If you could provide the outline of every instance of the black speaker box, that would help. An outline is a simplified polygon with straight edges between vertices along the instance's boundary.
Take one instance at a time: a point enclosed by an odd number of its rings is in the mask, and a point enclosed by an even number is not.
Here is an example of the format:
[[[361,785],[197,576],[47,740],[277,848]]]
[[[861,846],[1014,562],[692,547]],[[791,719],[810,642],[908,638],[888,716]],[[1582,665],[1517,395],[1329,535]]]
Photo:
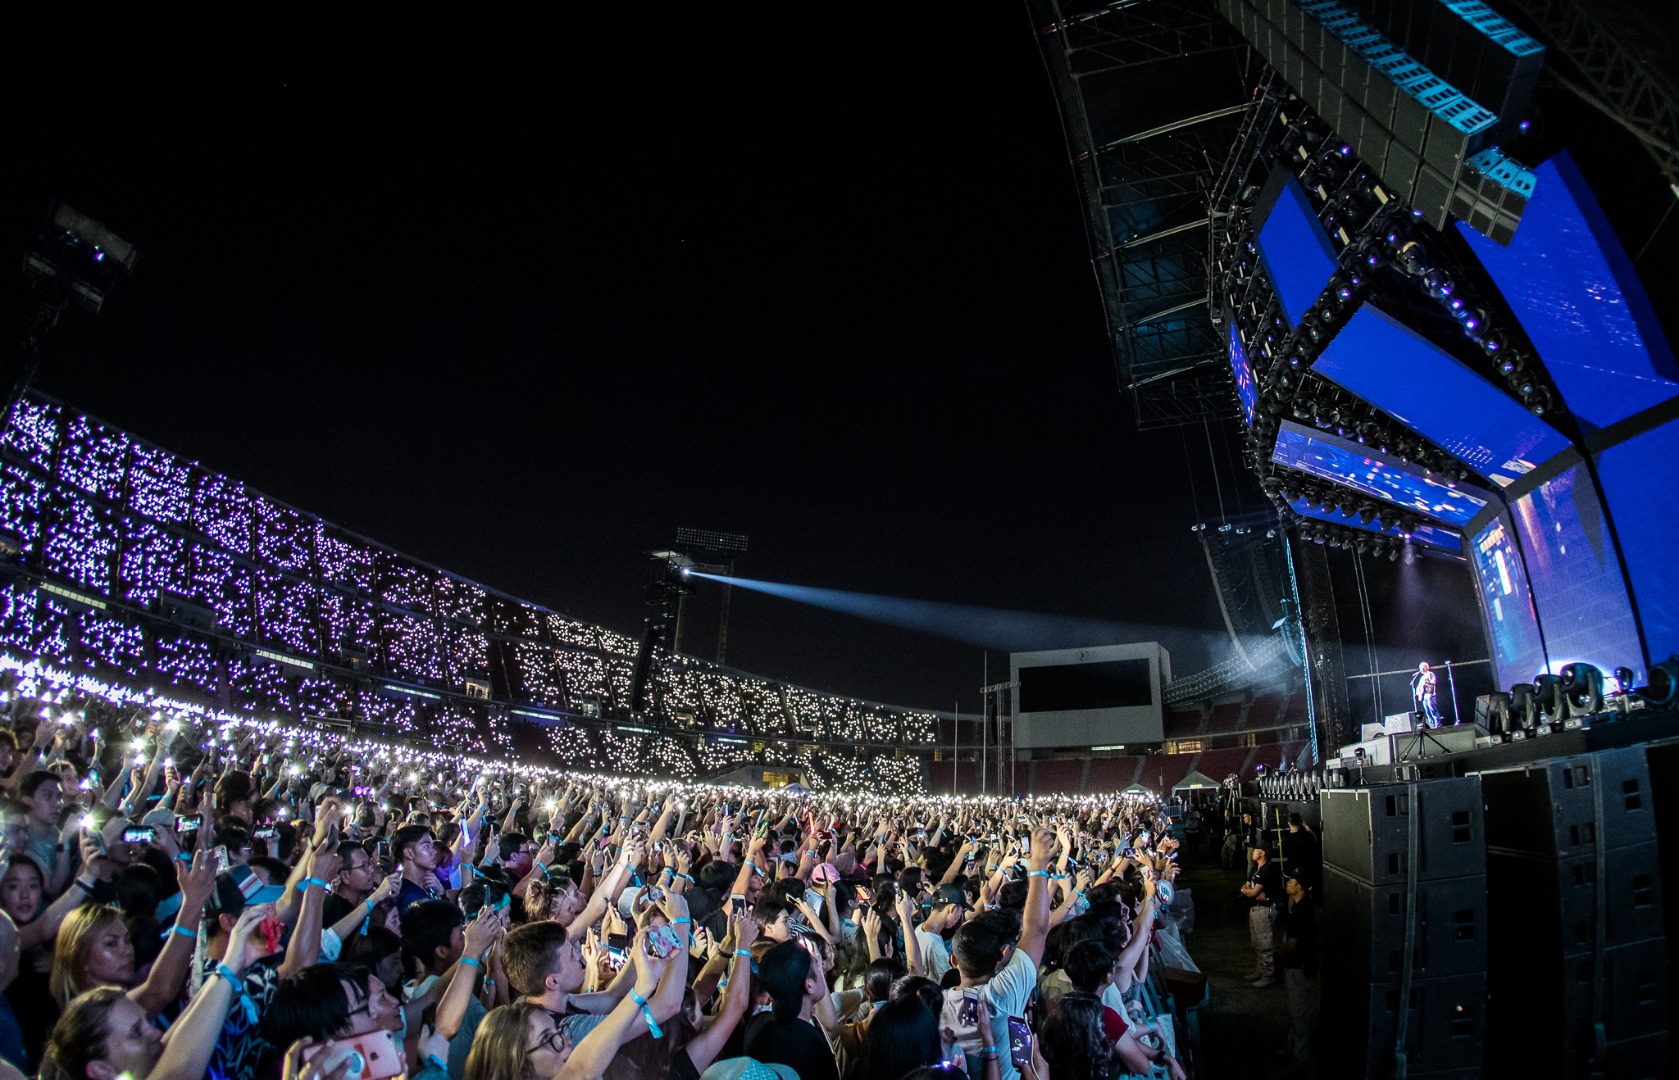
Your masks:
[[[1660,869],[1655,841],[1606,852],[1604,875],[1600,881],[1595,854],[1552,860],[1496,850],[1488,850],[1486,880],[1495,942],[1506,932],[1515,935],[1514,948],[1538,947],[1553,955],[1575,955],[1593,950],[1600,937],[1609,946],[1664,937],[1665,932]],[[1599,889],[1603,892],[1600,916]]]
[[[1434,729],[1422,729],[1390,735],[1392,762],[1398,764],[1428,759],[1475,748],[1477,737],[1486,735],[1485,729],[1472,725],[1466,726],[1453,726]]]
[[[1321,938],[1325,955],[1336,956],[1349,967],[1376,982],[1397,981],[1401,975],[1408,900],[1406,885],[1371,886],[1336,870],[1327,870],[1323,878],[1324,904]],[[1413,978],[1436,978],[1484,972],[1487,965],[1487,882],[1483,875],[1420,882],[1416,888],[1416,925],[1412,965]]]
[[[1478,776],[1418,781],[1413,784],[1381,784],[1359,789],[1327,790],[1322,795],[1324,864],[1370,885],[1403,885],[1407,880],[1409,815],[1419,813],[1418,880],[1438,880],[1486,873],[1482,798]]]
[[[1490,1006],[1487,1024],[1488,1059],[1507,1063],[1512,1075],[1596,1075],[1590,1066],[1600,1042],[1592,1018],[1601,1022],[1603,1042],[1626,1049],[1606,1056],[1615,1065],[1602,1075],[1620,1076],[1669,1075],[1646,1071],[1652,1061],[1666,1061],[1666,1049],[1650,1040],[1665,1040],[1669,1009],[1668,963],[1664,939],[1606,948],[1599,961],[1591,954],[1562,957],[1533,948],[1521,956],[1494,955],[1487,978]],[[1601,993],[1601,1010],[1595,1007]]]
[[[1400,1011],[1400,983],[1371,984],[1360,972],[1330,964],[1323,971],[1321,1030],[1324,1034],[1319,1050],[1320,1076],[1392,1077]],[[1485,1035],[1486,975],[1477,974],[1412,981],[1404,1044],[1410,1077],[1441,1074],[1479,1076]]]
[[[1655,813],[1650,790],[1650,774],[1643,746],[1561,758],[1480,774],[1486,805],[1486,842],[1489,848],[1560,858],[1590,854],[1600,840],[1612,849],[1656,841]],[[1596,823],[1596,804],[1600,789],[1604,815],[1601,830]]]

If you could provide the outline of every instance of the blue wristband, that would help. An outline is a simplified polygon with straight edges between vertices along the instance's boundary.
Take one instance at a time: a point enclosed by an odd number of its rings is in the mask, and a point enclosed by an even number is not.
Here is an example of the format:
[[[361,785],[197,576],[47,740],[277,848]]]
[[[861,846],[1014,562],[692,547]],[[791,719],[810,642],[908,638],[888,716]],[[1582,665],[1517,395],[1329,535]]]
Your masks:
[[[1028,870],[1028,877],[1040,877],[1049,878],[1050,876],[1048,872],[1044,870]]]
[[[692,919],[688,917],[680,917],[672,920],[672,925],[690,924],[692,923]]]
[[[318,878],[310,877],[298,883],[295,887],[297,891],[306,893],[310,887],[317,886],[324,890],[329,888],[328,883]]]
[[[185,937],[192,940],[196,941],[198,936],[196,931],[177,924],[172,927],[172,933]]]
[[[629,994],[633,1002],[641,1008],[644,1020],[650,1033],[654,1039],[662,1038],[663,1033],[654,1018],[645,998],[641,997],[633,988]]]
[[[470,957],[463,956],[457,961],[461,964],[476,967],[481,967],[481,961]]]
[[[242,981],[233,970],[223,963],[217,965],[213,974],[226,979],[236,994],[244,995],[244,986]]]

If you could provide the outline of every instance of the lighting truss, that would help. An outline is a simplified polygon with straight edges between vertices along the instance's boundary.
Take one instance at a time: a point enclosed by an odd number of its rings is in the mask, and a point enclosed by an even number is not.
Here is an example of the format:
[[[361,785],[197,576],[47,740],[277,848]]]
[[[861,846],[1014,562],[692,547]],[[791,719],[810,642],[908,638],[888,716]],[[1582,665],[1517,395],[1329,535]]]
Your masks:
[[[1679,197],[1679,94],[1661,67],[1666,57],[1658,52],[1644,56],[1635,51],[1642,42],[1658,50],[1663,38],[1641,25],[1641,18],[1623,5],[1584,0],[1506,0],[1505,5],[1525,15],[1537,31],[1550,38],[1556,49],[1579,73],[1585,85],[1564,81],[1589,104],[1635,135],[1655,162],[1675,195]]]
[[[1114,349],[1119,386],[1132,400],[1139,429],[1163,428],[1227,417],[1234,411],[1222,341],[1211,321],[1206,261],[1208,194],[1251,101],[1252,59],[1246,46],[1207,0],[1125,0],[1114,4],[1028,0],[1060,106],[1090,234],[1089,241]]]

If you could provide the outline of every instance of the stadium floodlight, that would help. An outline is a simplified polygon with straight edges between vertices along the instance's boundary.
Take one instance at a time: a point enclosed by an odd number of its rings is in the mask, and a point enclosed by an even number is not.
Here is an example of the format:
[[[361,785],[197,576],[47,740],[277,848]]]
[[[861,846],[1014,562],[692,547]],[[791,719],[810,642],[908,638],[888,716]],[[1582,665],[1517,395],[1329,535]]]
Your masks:
[[[748,539],[746,535],[699,529],[677,528],[674,541],[678,545],[686,545],[708,552],[742,554],[747,551]]]

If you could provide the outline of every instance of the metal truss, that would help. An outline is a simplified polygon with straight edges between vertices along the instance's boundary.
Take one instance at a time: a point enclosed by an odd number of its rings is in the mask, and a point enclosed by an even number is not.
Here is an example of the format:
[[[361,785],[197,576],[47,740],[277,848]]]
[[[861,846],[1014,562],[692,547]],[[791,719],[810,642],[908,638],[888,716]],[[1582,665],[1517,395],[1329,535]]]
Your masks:
[[[1679,197],[1679,93],[1662,69],[1661,38],[1625,5],[1595,0],[1502,0],[1500,6],[1522,12],[1579,74],[1584,85],[1564,78],[1564,83],[1600,112],[1632,133],[1652,157],[1675,195]]]
[[[1163,428],[1232,416],[1235,404],[1222,342],[1210,318],[1207,263],[1208,194],[1251,101],[1248,48],[1206,0],[1125,0],[1091,3],[1027,0],[1058,98],[1085,209],[1091,250],[1114,348],[1119,387],[1132,398],[1139,429]]]

